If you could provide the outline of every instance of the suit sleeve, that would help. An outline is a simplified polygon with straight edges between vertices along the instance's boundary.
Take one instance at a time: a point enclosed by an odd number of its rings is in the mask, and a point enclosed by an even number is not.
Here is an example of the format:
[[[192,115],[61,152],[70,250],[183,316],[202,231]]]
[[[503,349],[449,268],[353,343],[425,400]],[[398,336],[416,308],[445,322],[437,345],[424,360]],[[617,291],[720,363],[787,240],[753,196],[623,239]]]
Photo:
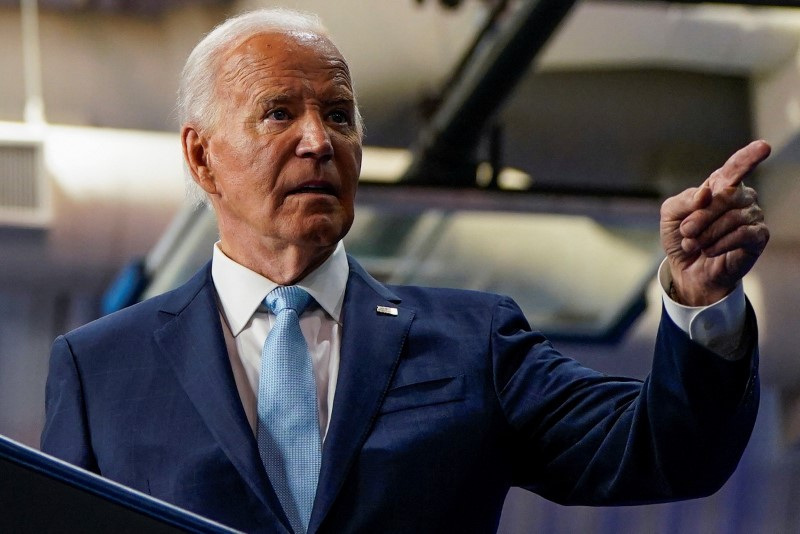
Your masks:
[[[495,311],[492,344],[495,385],[501,407],[514,434],[515,483],[561,504],[608,505],[648,503],[709,495],[721,487],[735,469],[753,428],[758,405],[757,346],[754,314],[748,303],[745,335],[749,356],[739,361],[727,361],[694,342],[671,321],[666,313],[662,314],[651,372],[645,381],[606,376],[586,368],[558,353],[542,335],[532,331],[516,305],[509,300],[500,303]]]
[[[41,451],[88,470],[98,472],[97,465],[91,447],[88,424],[79,369],[66,337],[60,336],[55,341],[51,350],[49,373],[46,384],[45,401],[45,423],[41,438]]]

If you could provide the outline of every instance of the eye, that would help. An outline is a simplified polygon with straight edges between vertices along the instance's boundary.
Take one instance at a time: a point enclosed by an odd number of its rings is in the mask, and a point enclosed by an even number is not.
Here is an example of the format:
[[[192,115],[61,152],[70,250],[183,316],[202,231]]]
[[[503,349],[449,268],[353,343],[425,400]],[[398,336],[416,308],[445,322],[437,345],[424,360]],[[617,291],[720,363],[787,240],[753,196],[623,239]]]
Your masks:
[[[338,109],[332,111],[328,114],[329,120],[337,124],[350,124],[350,114],[344,110]]]
[[[282,108],[278,108],[270,111],[266,115],[266,119],[270,120],[279,121],[285,121],[290,119],[288,111]]]

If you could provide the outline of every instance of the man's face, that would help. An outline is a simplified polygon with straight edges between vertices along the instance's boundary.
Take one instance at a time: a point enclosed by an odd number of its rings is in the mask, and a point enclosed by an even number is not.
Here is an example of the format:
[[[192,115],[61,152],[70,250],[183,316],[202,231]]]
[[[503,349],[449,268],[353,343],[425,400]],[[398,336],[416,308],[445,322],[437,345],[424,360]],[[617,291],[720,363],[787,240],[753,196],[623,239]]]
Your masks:
[[[236,260],[243,249],[258,243],[274,248],[296,245],[303,247],[330,247],[346,234],[354,219],[354,201],[361,162],[361,136],[356,124],[354,95],[347,65],[334,45],[323,37],[306,33],[265,33],[253,37],[223,56],[216,94],[221,113],[217,126],[207,136],[206,161],[214,186],[211,196],[217,215],[224,250]]]

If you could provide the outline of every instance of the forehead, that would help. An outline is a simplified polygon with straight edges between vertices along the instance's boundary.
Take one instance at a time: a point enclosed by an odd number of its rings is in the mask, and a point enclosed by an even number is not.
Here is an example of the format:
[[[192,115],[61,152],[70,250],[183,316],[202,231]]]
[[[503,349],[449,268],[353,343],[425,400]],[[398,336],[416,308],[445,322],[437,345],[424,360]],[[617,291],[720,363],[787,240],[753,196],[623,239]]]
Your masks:
[[[291,32],[285,33],[269,32],[255,35],[247,39],[222,56],[220,79],[223,86],[247,90],[257,85],[268,84],[291,84],[298,81],[303,82],[309,81],[322,83],[333,88],[343,88],[352,93],[352,85],[348,66],[339,51],[328,38],[309,32]]]

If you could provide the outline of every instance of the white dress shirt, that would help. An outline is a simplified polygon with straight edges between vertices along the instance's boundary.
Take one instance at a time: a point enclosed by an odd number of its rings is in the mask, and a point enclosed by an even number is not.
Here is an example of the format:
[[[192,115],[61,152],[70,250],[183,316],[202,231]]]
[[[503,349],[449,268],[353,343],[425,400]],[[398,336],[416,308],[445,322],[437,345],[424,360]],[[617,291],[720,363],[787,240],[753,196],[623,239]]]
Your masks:
[[[276,318],[263,303],[265,297],[277,284],[237,263],[224,254],[217,243],[214,247],[212,262],[212,277],[217,291],[224,336],[238,392],[251,427],[255,433],[257,421],[257,397],[263,344]],[[323,440],[326,436],[332,411],[338,375],[342,327],[341,314],[349,268],[343,244],[340,242],[332,255],[318,268],[297,284],[308,292],[316,302],[300,317],[300,326],[309,348],[316,380],[320,426]],[[730,295],[713,305],[704,307],[687,307],[672,301],[667,294],[671,280],[666,261],[660,265],[658,278],[662,288],[666,312],[676,324],[695,341],[725,358],[734,359],[742,355],[737,351],[745,318],[744,292],[740,283]]]
[[[741,280],[731,293],[719,301],[709,306],[692,307],[677,303],[667,295],[672,281],[666,258],[659,267],[658,278],[663,294],[663,300],[666,312],[679,328],[686,332],[692,340],[726,359],[735,360],[744,356],[740,342],[745,320],[745,296]]]
[[[275,321],[275,315],[268,311],[262,300],[277,284],[237,263],[224,254],[217,243],[214,247],[212,262],[212,278],[217,291],[225,341],[238,391],[251,428],[255,433],[257,421],[257,405],[262,349],[267,336]],[[337,382],[341,333],[341,314],[349,267],[341,241],[334,252],[320,267],[296,284],[307,291],[316,301],[301,316],[300,325],[311,355],[316,382],[321,436],[326,436]]]

